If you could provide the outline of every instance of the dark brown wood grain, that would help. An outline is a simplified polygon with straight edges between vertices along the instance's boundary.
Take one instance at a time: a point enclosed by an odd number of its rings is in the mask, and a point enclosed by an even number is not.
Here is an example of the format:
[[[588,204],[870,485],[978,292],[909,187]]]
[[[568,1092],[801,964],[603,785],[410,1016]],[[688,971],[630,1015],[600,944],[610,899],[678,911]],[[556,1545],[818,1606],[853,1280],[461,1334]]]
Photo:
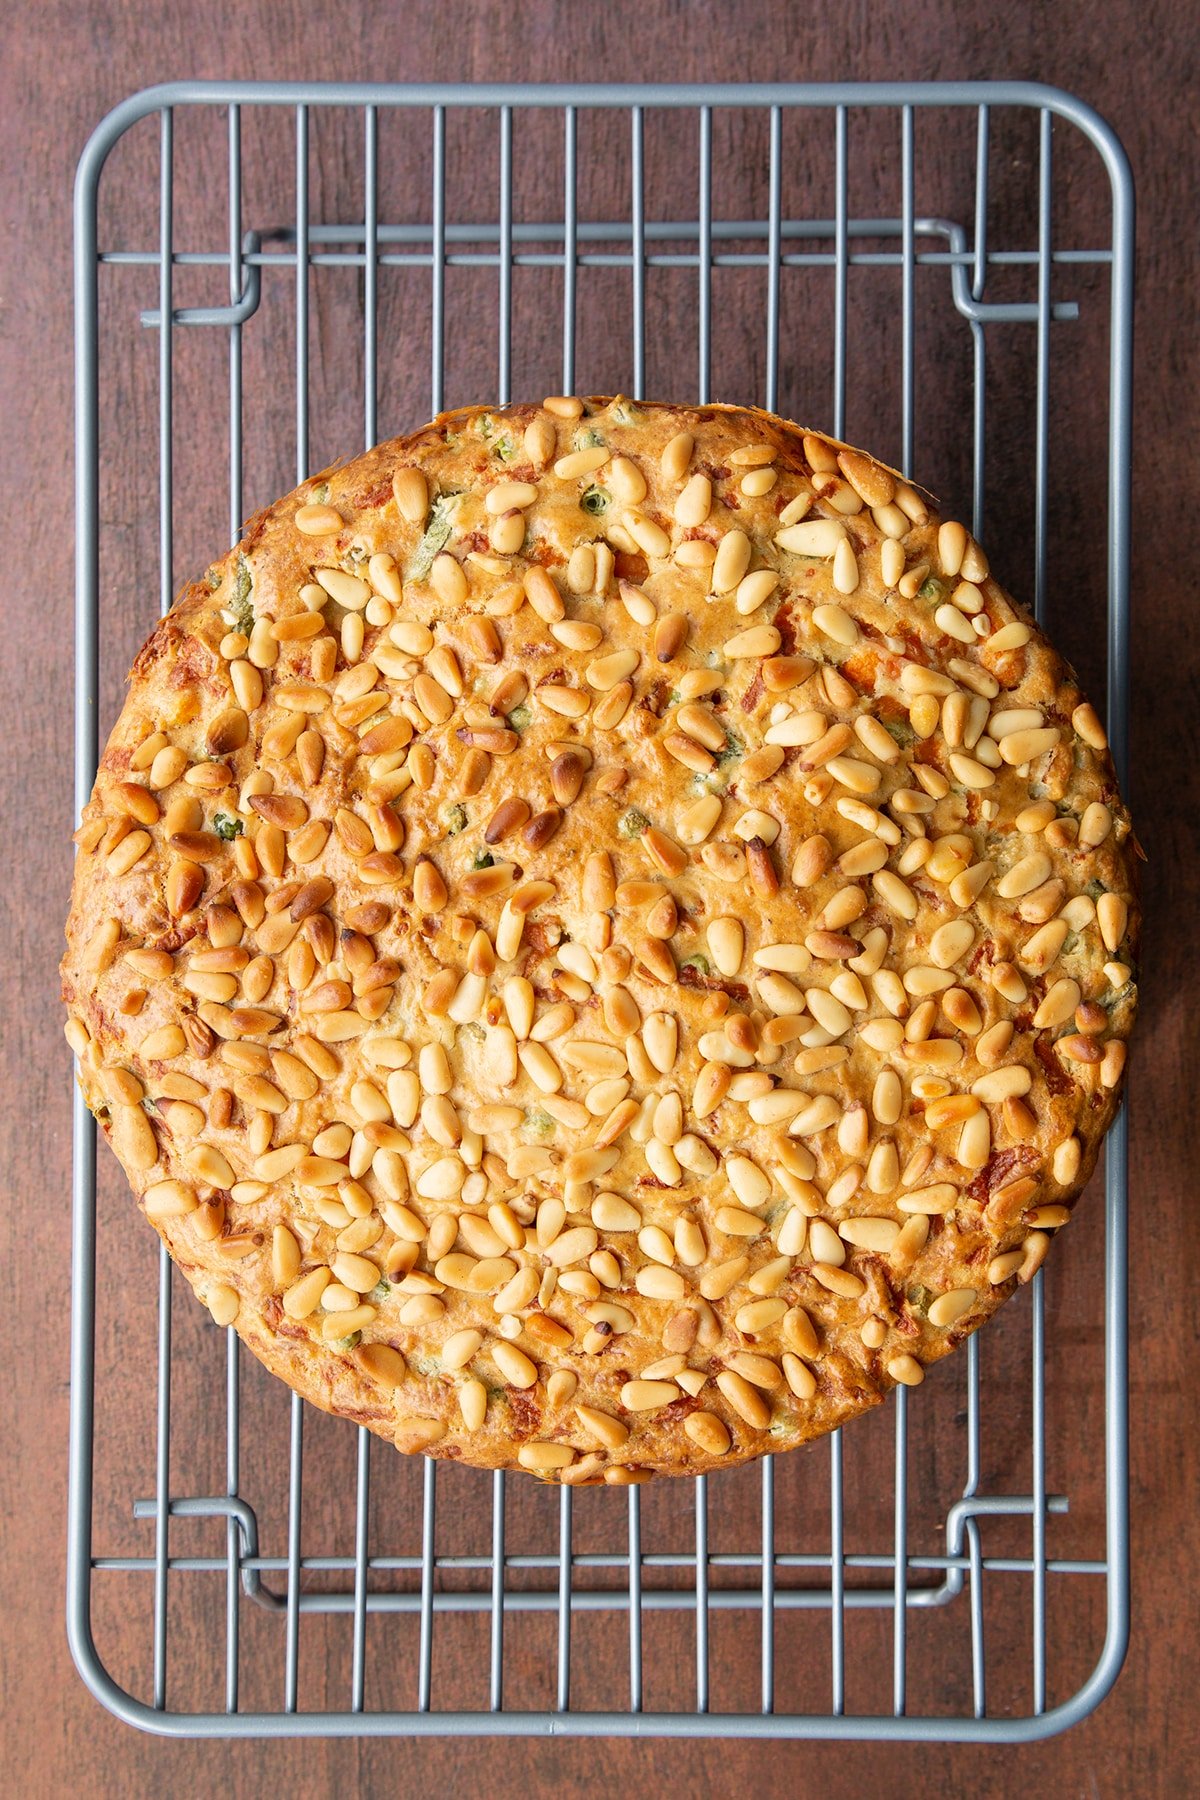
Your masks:
[[[1194,1247],[1196,1036],[1188,994],[1197,903],[1195,579],[1190,504],[1198,480],[1192,91],[1197,29],[1171,1],[999,9],[947,0],[815,9],[784,4],[522,5],[311,5],[48,1],[8,15],[0,138],[4,261],[0,347],[7,530],[0,707],[5,726],[5,873],[0,885],[5,1092],[0,1239],[6,1377],[0,1392],[0,1698],[7,1783],[27,1795],[471,1792],[487,1796],[667,1789],[683,1794],[900,1792],[1173,1795],[1194,1791],[1200,1734],[1192,1701],[1198,1466],[1194,1395],[1200,1367],[1188,1278]],[[69,1080],[54,973],[70,880],[71,504],[70,182],[85,135],[128,92],[163,78],[233,75],[437,80],[1033,77],[1072,88],[1123,135],[1140,189],[1131,802],[1147,855],[1143,1016],[1133,1062],[1131,1337],[1134,1541],[1133,1641],[1125,1673],[1101,1711],[1063,1738],[1017,1751],[567,1740],[206,1745],[159,1742],[120,1726],[88,1696],[70,1665],[63,1628],[69,1269]],[[156,576],[155,337],[124,328],[106,374],[103,415],[139,426],[107,447],[104,720],[114,718],[121,676],[143,635]],[[1051,493],[1088,496],[1051,551],[1051,614],[1094,687],[1103,664],[1092,633],[1071,630],[1072,607],[1092,607],[1103,554],[1101,345],[1084,336],[1063,346]],[[111,1464],[136,1469],[150,1492],[151,1393],[141,1358],[154,1265],[150,1233],[114,1230],[128,1196],[108,1166],[103,1169],[101,1280],[138,1301],[110,1307],[98,1346]],[[227,542],[222,345],[190,348],[177,396],[178,579]],[[246,511],[291,485],[295,460],[281,341],[266,318],[246,347],[247,416]],[[360,444],[363,408],[340,335],[362,320],[355,276],[313,312],[313,466]],[[419,422],[428,400],[421,289],[405,274],[381,287],[380,434]],[[216,1335],[181,1305],[175,1439],[177,1491],[210,1492],[224,1480],[207,1423]],[[894,307],[863,284],[846,427],[883,454],[899,453],[873,421],[897,418],[894,378],[871,350],[894,330]],[[1095,1320],[1102,1243],[1094,1216],[1072,1227],[1049,1312],[1054,1373],[1069,1377],[1079,1319]],[[106,241],[143,244],[154,237],[155,134],[147,124],[114,157],[105,196]],[[971,422],[940,401],[936,371],[922,381],[919,463],[931,484],[965,500]],[[475,399],[495,382],[491,323],[451,274],[447,402]],[[1101,1398],[1093,1383],[1055,1418],[1057,1466],[1093,1528],[1101,1502],[1094,1467]],[[349,119],[314,126],[314,210],[353,211],[361,143]],[[146,1587],[106,1589],[96,1622],[114,1671],[145,1683]],[[734,288],[715,323],[713,394],[751,399],[761,387],[762,345],[747,343]],[[249,123],[247,219],[288,216],[291,173],[268,124]],[[922,1629],[913,1694],[964,1705],[965,1638]],[[786,393],[827,392],[827,372],[798,308],[783,316]],[[952,134],[920,144],[932,191],[970,193],[970,144]],[[1028,228],[1030,142],[1013,141],[994,169],[995,205]],[[191,175],[181,124],[178,213],[219,241],[224,197]],[[333,1703],[344,1698],[345,1633],[313,1631],[304,1675]],[[623,1652],[617,1623],[594,1632],[577,1667],[579,1702],[592,1704]],[[626,348],[593,335],[580,349],[580,387],[626,386]],[[780,1670],[780,1704],[823,1707],[827,1665],[816,1653]],[[546,360],[517,278],[513,388],[520,395]],[[515,1634],[510,1678],[544,1706],[547,1639]],[[1032,403],[1000,405],[1005,435],[992,452],[1017,472],[1032,453]],[[246,1435],[286,1467],[263,1381],[243,1382]],[[176,1621],[200,1668],[216,1669],[220,1601]],[[854,178],[858,195],[898,177],[893,145],[867,132]],[[1030,534],[1027,480],[989,518],[988,540],[1020,546]],[[414,1469],[388,1470],[378,1446],[376,1503],[395,1521],[418,1494]],[[516,146],[523,191],[553,216],[557,202],[534,135]],[[997,341],[991,376],[1001,396],[1028,394],[1027,345]],[[384,125],[380,216],[399,213],[409,167]],[[255,1669],[278,1645],[255,1613],[246,1620],[245,1701],[264,1700]],[[110,1492],[98,1492],[98,1523],[110,1548],[146,1545]],[[649,312],[648,390],[667,384],[654,311],[687,302],[663,282]],[[451,178],[492,188],[491,150],[464,142]],[[448,1684],[479,1641],[457,1625],[441,1638],[439,1674]],[[153,304],[152,277],[130,272],[108,284],[113,309]],[[886,1670],[891,1647],[883,1625],[855,1635],[853,1655]],[[595,206],[609,202],[601,122],[584,182]],[[719,168],[761,165],[762,144],[726,142],[717,126]],[[647,1689],[666,1704],[678,1643],[665,1639]],[[312,1466],[338,1455],[334,1423],[312,1429]],[[179,279],[182,304],[214,299],[213,274]],[[989,1472],[1021,1466],[1000,1425]],[[996,1355],[1017,1357],[1019,1327],[997,1321]],[[746,1644],[720,1628],[713,1645],[734,1667]],[[913,1470],[932,1485],[944,1473],[931,1443]],[[1081,1645],[1055,1643],[1061,1668],[1079,1678]],[[1023,1621],[992,1652],[1026,1657]],[[1071,198],[1090,176],[1067,160],[1058,172]],[[752,1490],[730,1486],[717,1512],[723,1521]],[[1102,1619],[1083,1606],[1079,1634],[1090,1646]],[[453,1548],[479,1523],[466,1516],[447,1526]],[[877,1430],[869,1451],[886,1462],[887,1433]],[[669,132],[647,155],[670,157]]]

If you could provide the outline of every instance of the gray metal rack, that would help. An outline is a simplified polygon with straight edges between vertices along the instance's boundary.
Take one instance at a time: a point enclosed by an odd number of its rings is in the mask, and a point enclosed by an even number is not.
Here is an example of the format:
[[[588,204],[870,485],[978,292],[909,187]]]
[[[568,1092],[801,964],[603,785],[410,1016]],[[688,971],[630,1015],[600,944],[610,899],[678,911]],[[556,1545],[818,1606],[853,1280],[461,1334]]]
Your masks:
[[[632,1734],[1024,1741],[1065,1728],[1099,1704],[1120,1671],[1128,1633],[1125,1115],[1108,1138],[1103,1199],[1075,1231],[1104,1231],[1104,1293],[1071,1290],[1071,1353],[1057,1356],[1044,1276],[920,1390],[808,1451],[706,1481],[579,1493],[393,1455],[344,1423],[324,1421],[172,1300],[179,1278],[145,1232],[130,1248],[127,1204],[98,1205],[94,1129],[75,1095],[68,1633],[80,1673],[98,1699],[127,1722],[168,1735]],[[796,394],[785,351],[796,283],[818,298],[803,327],[820,344],[828,318],[829,409],[813,420],[842,436],[854,391],[852,282],[889,283],[886,316],[898,326],[896,460],[911,467],[929,319],[970,423],[972,529],[985,531],[989,349],[1012,326],[1033,411],[1032,454],[1022,465],[1033,551],[1027,590],[1042,614],[1055,492],[1050,481],[1051,381],[1060,331],[1079,330],[1080,303],[1057,290],[1078,282],[1100,323],[1071,372],[1108,389],[1105,570],[1108,727],[1119,774],[1126,775],[1133,193],[1123,149],[1105,122],[1067,93],[1023,83],[804,86],[393,86],[184,82],[135,94],[102,121],[82,155],[76,189],[77,808],[89,795],[97,752],[105,443],[133,420],[101,416],[101,381],[141,328],[112,286],[122,265],[143,274],[141,326],[158,332],[159,604],[169,606],[177,581],[174,385],[198,341],[227,340],[230,532],[238,534],[246,496],[244,351],[257,325],[286,341],[295,393],[295,478],[310,473],[313,294],[337,269],[354,272],[360,333],[337,348],[362,385],[364,442],[377,439],[381,304],[393,279],[421,283],[404,329],[430,352],[428,406],[387,422],[396,430],[480,392],[455,366],[448,284],[471,283],[472,320],[489,319],[494,393],[586,390],[600,333],[627,392],[724,397],[816,412],[826,398]],[[158,130],[157,243],[121,250],[99,236],[101,177],[110,152]],[[362,215],[324,219],[316,209],[312,140],[332,114],[361,132]],[[286,135],[295,198],[290,217],[244,221],[247,128],[263,144],[266,122]],[[965,132],[966,216],[918,211],[925,124]],[[1004,162],[1027,186],[1033,243],[999,244],[988,231],[994,141],[1024,131],[1031,154]],[[125,1365],[145,1359],[146,1451],[113,1461],[108,1360],[118,1322]],[[1081,1508],[1052,1490],[1055,1417],[1080,1410],[1095,1446]],[[181,215],[175,174],[183,135],[226,187],[224,231]],[[399,220],[385,216],[389,133],[422,147],[426,192]],[[172,1400],[186,1382],[211,1396],[212,1443],[172,1439]],[[796,155],[829,163],[828,216],[811,218],[789,204]],[[620,217],[590,216],[588,136],[601,124]],[[113,1666],[100,1642],[114,1615],[146,1619],[145,1654],[136,1667]],[[714,344],[730,313],[758,391],[714,374]],[[470,139],[469,208],[460,209],[450,163],[465,121]],[[1088,620],[1055,622],[1066,650],[1097,655]],[[179,304],[207,269],[227,282],[228,298]],[[528,135],[539,145],[539,181],[526,197],[518,151]],[[124,1292],[96,1275],[115,1243],[129,1274]],[[1070,145],[1079,178],[1062,194],[1053,179],[1060,144]],[[533,283],[541,329],[531,334],[519,301]],[[853,146],[872,131],[873,159],[861,175]],[[737,176],[754,202],[728,217]]]

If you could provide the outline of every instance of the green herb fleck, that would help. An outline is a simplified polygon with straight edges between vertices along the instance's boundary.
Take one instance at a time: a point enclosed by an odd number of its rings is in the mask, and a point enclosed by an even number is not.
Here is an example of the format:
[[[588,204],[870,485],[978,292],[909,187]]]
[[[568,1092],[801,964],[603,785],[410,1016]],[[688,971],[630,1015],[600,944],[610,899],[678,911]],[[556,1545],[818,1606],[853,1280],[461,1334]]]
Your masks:
[[[482,870],[494,866],[494,858],[488,850],[480,850],[475,853],[471,866],[473,870]]]
[[[606,511],[610,503],[610,497],[602,488],[592,485],[585,490],[581,497],[580,502],[581,509],[590,515],[597,516]]]
[[[1103,882],[1098,879],[1093,879],[1088,881],[1084,889],[1084,893],[1094,900],[1098,900],[1107,890]]]
[[[546,1137],[552,1134],[555,1128],[554,1121],[546,1112],[540,1109],[535,1109],[526,1113],[524,1123],[525,1129],[541,1137]]]
[[[214,592],[220,587],[222,579],[220,572],[210,567],[204,578],[210,591]]]
[[[592,426],[579,428],[574,434],[572,440],[573,449],[577,452],[592,448],[604,446],[605,440],[602,434]]]
[[[253,584],[252,571],[246,558],[239,553],[237,561],[237,570],[234,594],[229,609],[233,615],[238,630],[248,638],[254,629],[255,617],[251,596]]]
[[[680,967],[694,969],[700,976],[707,977],[711,974],[711,964],[708,958],[701,954],[695,954],[684,959]]]
[[[922,1316],[926,1316],[928,1308],[934,1298],[934,1294],[927,1288],[919,1284],[915,1284],[906,1290],[906,1296],[910,1309]]]
[[[682,703],[682,696],[679,689],[672,689],[668,696],[667,703],[668,707],[675,707]]]
[[[459,1026],[459,1036],[474,1042],[482,1042],[486,1036],[483,1027],[474,1021],[468,1021]]]
[[[722,766],[735,760],[743,754],[744,744],[734,733],[727,731],[725,748],[715,754],[718,765]]]
[[[633,424],[640,416],[637,409],[629,402],[623,398],[618,398],[609,409],[614,422],[623,425]]]
[[[390,1294],[392,1284],[383,1276],[367,1297],[370,1303],[379,1304]]]
[[[218,837],[222,840],[228,842],[243,834],[244,828],[242,821],[224,812],[219,812],[214,816],[213,827]]]
[[[453,516],[458,504],[459,494],[445,494],[437,497],[433,503],[426,528],[414,552],[406,574],[406,579],[419,582],[427,579],[435,557],[442,551],[450,538],[453,526]]]
[[[361,1331],[356,1330],[347,1336],[335,1341],[335,1348],[344,1351],[351,1351],[361,1343]]]
[[[905,719],[883,720],[884,728],[897,744],[904,748],[914,743],[915,734],[911,726]]]
[[[445,809],[443,816],[447,836],[456,836],[466,829],[468,822],[468,815],[464,805],[456,804]]]
[[[478,415],[475,422],[475,429],[485,440],[490,438],[495,428],[495,423],[491,415],[485,412]]]
[[[618,819],[618,831],[624,838],[639,838],[650,825],[649,819],[638,808],[630,808]]]
[[[507,724],[514,731],[521,732],[530,724],[532,715],[530,709],[526,704],[522,703],[514,708],[507,716]]]
[[[323,504],[328,503],[330,494],[330,487],[328,482],[322,482],[316,489],[314,493],[314,497],[317,502]]]
[[[939,578],[929,577],[918,590],[918,597],[929,602],[942,599],[947,591],[946,586]]]
[[[516,454],[516,448],[512,439],[506,435],[500,435],[491,446],[492,454],[499,460],[506,463],[512,461]]]

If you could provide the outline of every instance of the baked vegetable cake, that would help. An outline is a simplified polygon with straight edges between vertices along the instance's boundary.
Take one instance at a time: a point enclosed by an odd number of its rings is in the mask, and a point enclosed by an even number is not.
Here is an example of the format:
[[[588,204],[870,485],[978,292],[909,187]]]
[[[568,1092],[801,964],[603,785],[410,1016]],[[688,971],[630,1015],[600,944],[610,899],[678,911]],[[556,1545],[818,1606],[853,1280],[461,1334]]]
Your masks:
[[[251,522],[240,544],[184,592],[141,651],[82,823],[63,984],[83,1088],[149,1219],[211,1313],[304,1396],[410,1450],[582,1484],[706,1471],[813,1439],[922,1376],[1037,1270],[1088,1177],[1117,1102],[1135,1005],[1135,848],[1099,720],[1060,656],[992,578],[981,547],[914,488],[863,453],[758,411],[555,398],[540,405],[457,411],[309,482]]]

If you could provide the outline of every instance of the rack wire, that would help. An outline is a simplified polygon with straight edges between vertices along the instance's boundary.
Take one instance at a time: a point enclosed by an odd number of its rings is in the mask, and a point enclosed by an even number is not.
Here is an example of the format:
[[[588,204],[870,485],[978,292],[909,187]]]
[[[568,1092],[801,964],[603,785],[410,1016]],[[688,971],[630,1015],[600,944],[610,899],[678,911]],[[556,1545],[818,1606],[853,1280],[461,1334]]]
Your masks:
[[[810,1450],[705,1481],[579,1493],[373,1450],[369,1432],[314,1414],[173,1299],[178,1278],[147,1232],[131,1247],[127,1211],[97,1178],[93,1122],[75,1094],[68,1632],[77,1667],[96,1697],[126,1722],[168,1735],[618,1734],[1024,1741],[1063,1729],[1097,1706],[1119,1673],[1128,1634],[1125,1115],[1107,1141],[1103,1203],[1077,1231],[1104,1231],[1104,1291],[1070,1289],[1068,1353],[1047,1332],[1047,1308],[1070,1252],[920,1390]],[[277,477],[248,468],[247,404],[278,404],[278,387],[244,373],[257,333],[291,359],[295,479],[309,475],[314,436],[312,332],[326,284],[351,271],[358,326],[336,349],[361,389],[363,442],[378,438],[381,388],[396,370],[381,352],[380,311],[404,282],[403,340],[429,349],[428,400],[411,390],[393,430],[493,385],[495,399],[584,385],[603,343],[611,387],[757,400],[844,432],[858,395],[852,281],[882,281],[899,340],[891,381],[897,462],[910,471],[928,370],[959,383],[973,531],[982,535],[997,431],[988,356],[1008,355],[1033,399],[1033,455],[1017,462],[1033,551],[1026,589],[1044,614],[1055,511],[1078,498],[1051,480],[1052,376],[1062,334],[1099,322],[1070,362],[1072,377],[1108,387],[1105,568],[1108,731],[1120,776],[1126,766],[1133,194],[1126,158],[1108,125],[1067,93],[1029,84],[439,87],[187,82],[135,94],[99,125],[80,161],[76,192],[78,582],[75,805],[88,797],[98,751],[102,571],[116,530],[100,514],[107,445],[138,419],[101,416],[101,383],[142,326],[157,335],[158,603],[167,610],[180,572],[175,393],[201,343],[226,346],[230,536]],[[100,243],[101,173],[118,143],[142,146],[157,124],[157,241],[136,249]],[[335,120],[362,137],[358,216],[320,216],[312,142]],[[993,145],[1027,135],[1032,243],[996,241]],[[925,124],[967,132],[961,211],[918,211]],[[291,213],[245,222],[248,130],[263,160],[271,126],[285,133],[294,186]],[[183,215],[178,178],[181,140],[226,187],[224,229]],[[1086,1418],[1093,1463],[1075,1475],[1082,1506],[1050,1485],[1066,1410]],[[832,381],[828,398],[797,389],[796,294],[808,282],[803,330]],[[1053,181],[1062,146],[1081,158],[1088,243],[1073,245],[1075,199]],[[391,152],[422,171],[425,191],[389,218]],[[1079,661],[1097,662],[1095,621],[1073,613],[1058,630]],[[594,137],[603,125],[608,191],[625,203],[593,214]],[[792,201],[797,166],[807,169],[805,203],[828,164],[829,201],[821,217]],[[212,1421],[212,1440],[182,1442],[171,1426],[181,1404]],[[216,271],[228,295],[180,304]],[[454,181],[456,133],[467,129],[468,181]],[[145,1377],[119,1388],[110,1366],[117,1357]],[[853,160],[862,132],[875,132],[873,164]],[[471,317],[470,357],[456,366],[463,316]],[[536,180],[521,171],[527,142],[539,147]],[[713,368],[732,342],[734,375]],[[734,212],[736,176],[753,202]]]

